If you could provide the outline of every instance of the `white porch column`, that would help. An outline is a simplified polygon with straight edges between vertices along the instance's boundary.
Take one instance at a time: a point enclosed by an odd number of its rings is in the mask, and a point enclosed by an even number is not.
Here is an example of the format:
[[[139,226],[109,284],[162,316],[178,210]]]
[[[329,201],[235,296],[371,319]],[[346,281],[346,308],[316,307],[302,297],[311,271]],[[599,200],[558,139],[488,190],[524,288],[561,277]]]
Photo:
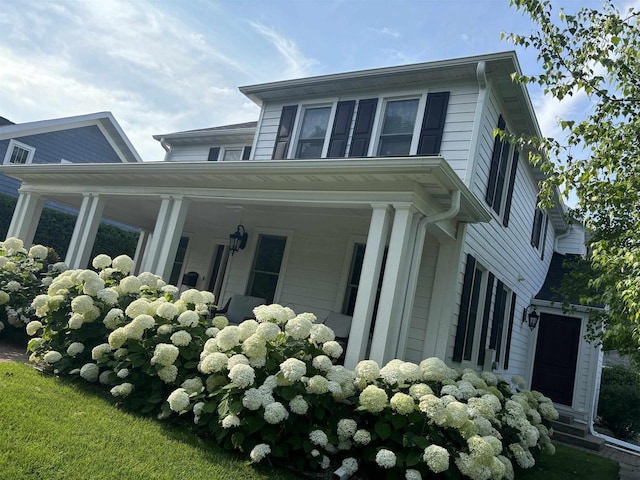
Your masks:
[[[353,369],[360,360],[365,357],[369,336],[383,256],[390,223],[390,217],[391,211],[389,205],[385,204],[372,205],[373,210],[367,240],[354,311],[345,358],[345,367]]]
[[[7,234],[7,238],[12,237],[20,238],[23,242],[27,249],[32,244],[39,221],[44,203],[44,201],[39,195],[28,192],[20,192],[18,199]]]
[[[167,196],[163,197],[150,245],[146,252],[142,265],[143,271],[149,271],[161,276],[166,280],[169,278],[186,218],[188,207],[188,199],[181,196],[176,197]]]
[[[86,268],[89,262],[93,246],[104,208],[105,202],[103,197],[96,194],[84,194],[82,202],[74,228],[70,243],[66,255],[65,262],[71,269]]]
[[[396,356],[396,352],[405,300],[406,289],[408,281],[409,265],[415,240],[416,220],[416,209],[407,203],[406,205],[394,205],[395,213],[387,257],[371,348],[370,358],[382,366]]]
[[[144,256],[144,254],[148,245],[150,236],[150,231],[141,229],[139,231],[139,236],[134,256],[134,274],[138,274],[141,273],[141,266]]]

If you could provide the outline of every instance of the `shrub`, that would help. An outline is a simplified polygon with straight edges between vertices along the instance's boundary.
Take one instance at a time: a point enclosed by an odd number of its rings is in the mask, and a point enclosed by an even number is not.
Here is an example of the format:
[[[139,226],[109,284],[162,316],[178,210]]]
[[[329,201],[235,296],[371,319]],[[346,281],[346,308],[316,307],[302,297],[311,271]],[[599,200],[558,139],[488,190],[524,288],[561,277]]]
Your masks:
[[[129,275],[133,262],[127,257],[97,256],[92,264],[100,273],[87,270],[66,271],[53,280],[46,293],[35,298],[32,305],[41,321],[29,323],[28,332],[41,335],[29,342],[33,360],[46,363],[56,374],[73,376],[105,385],[117,401],[135,410],[193,423],[193,428],[227,448],[240,450],[255,463],[274,460],[306,471],[338,466],[346,473],[362,472],[366,478],[411,479],[441,475],[479,479],[512,479],[514,464],[523,468],[533,467],[535,455],[542,450],[554,451],[545,422],[558,416],[550,400],[538,393],[524,390],[521,379],[516,379],[517,389],[491,373],[453,370],[437,359],[428,359],[418,364],[395,360],[382,367],[366,359],[353,372],[336,363],[343,353],[332,330],[316,321],[314,314],[296,314],[291,309],[274,304],[255,308],[255,320],[247,320],[238,325],[229,325],[225,317],[214,317],[211,326],[203,319],[214,299],[210,293],[190,289],[178,296],[178,290],[153,274]]]
[[[619,439],[632,439],[640,430],[640,376],[635,372],[621,365],[603,368],[598,409],[598,413],[604,426],[611,430]]]

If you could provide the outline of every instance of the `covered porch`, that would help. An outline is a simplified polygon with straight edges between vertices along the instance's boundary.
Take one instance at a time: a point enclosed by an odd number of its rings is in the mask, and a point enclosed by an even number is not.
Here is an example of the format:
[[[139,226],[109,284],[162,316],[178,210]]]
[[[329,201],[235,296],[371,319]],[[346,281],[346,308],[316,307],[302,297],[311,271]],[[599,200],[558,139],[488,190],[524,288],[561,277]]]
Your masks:
[[[231,296],[254,294],[288,306],[298,312],[311,311],[322,321],[332,311],[352,316],[345,364],[351,366],[367,356],[383,364],[391,358],[421,359],[427,351],[427,326],[430,315],[438,314],[437,323],[447,316],[443,312],[444,297],[437,292],[456,280],[450,271],[458,269],[460,252],[459,232],[465,222],[489,221],[490,215],[440,156],[327,160],[203,163],[154,163],[119,165],[36,165],[0,167],[1,172],[22,180],[20,196],[8,234],[32,242],[44,200],[54,200],[80,209],[66,261],[73,268],[86,268],[98,225],[102,217],[139,227],[141,233],[136,258],[137,271],[151,271],[179,284],[185,272],[197,272],[196,288],[215,292],[221,305]],[[247,247],[229,256],[229,236],[242,224],[248,233]]]

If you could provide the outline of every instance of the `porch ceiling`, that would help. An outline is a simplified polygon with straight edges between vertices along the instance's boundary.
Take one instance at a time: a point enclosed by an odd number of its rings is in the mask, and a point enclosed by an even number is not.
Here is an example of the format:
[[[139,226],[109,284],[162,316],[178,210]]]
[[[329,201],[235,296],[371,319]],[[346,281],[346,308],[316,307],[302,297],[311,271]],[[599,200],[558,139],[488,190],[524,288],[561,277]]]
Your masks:
[[[195,203],[230,205],[267,205],[368,210],[372,203],[412,203],[426,215],[436,214],[449,208],[453,191],[460,190],[462,194],[461,210],[454,220],[465,222],[487,222],[491,217],[484,206],[469,190],[442,157],[386,157],[382,158],[232,162],[150,162],[134,164],[85,164],[0,166],[0,172],[23,181],[22,190],[40,193],[48,199],[60,200],[85,193],[100,193],[110,198],[108,212],[116,220],[124,221],[124,217],[135,220],[134,225],[147,227],[150,219],[155,220],[160,197],[166,195],[190,197]]]

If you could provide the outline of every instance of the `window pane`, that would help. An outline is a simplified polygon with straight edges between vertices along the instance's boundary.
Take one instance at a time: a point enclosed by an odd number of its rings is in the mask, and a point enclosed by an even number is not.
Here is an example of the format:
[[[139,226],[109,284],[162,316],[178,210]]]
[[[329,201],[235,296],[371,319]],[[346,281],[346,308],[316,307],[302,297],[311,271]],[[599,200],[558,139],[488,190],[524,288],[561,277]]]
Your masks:
[[[300,139],[324,139],[327,129],[328,122],[330,114],[330,107],[324,107],[322,108],[318,108],[306,109],[305,112],[300,134]]]
[[[297,158],[321,158],[322,151],[324,140],[303,140],[299,141],[298,146]]]
[[[254,272],[252,276],[251,287],[248,293],[251,296],[261,297],[266,299],[266,304],[272,304],[278,280],[278,275],[276,274]]]
[[[412,134],[413,132],[418,105],[418,99],[405,100],[388,102],[386,106],[382,134]]]
[[[381,156],[404,156],[409,155],[412,137],[411,135],[397,135],[399,136],[383,137],[380,139],[379,154]]]
[[[256,254],[253,270],[265,272],[277,273],[279,272],[284,252],[286,241],[286,237],[267,235],[260,235],[259,243]]]
[[[241,160],[242,156],[242,149],[226,149],[224,153],[223,161],[237,161]]]
[[[176,254],[173,267],[170,276],[169,280],[169,284],[179,286],[179,277],[184,261],[188,244],[189,242],[189,237],[181,237]]]

